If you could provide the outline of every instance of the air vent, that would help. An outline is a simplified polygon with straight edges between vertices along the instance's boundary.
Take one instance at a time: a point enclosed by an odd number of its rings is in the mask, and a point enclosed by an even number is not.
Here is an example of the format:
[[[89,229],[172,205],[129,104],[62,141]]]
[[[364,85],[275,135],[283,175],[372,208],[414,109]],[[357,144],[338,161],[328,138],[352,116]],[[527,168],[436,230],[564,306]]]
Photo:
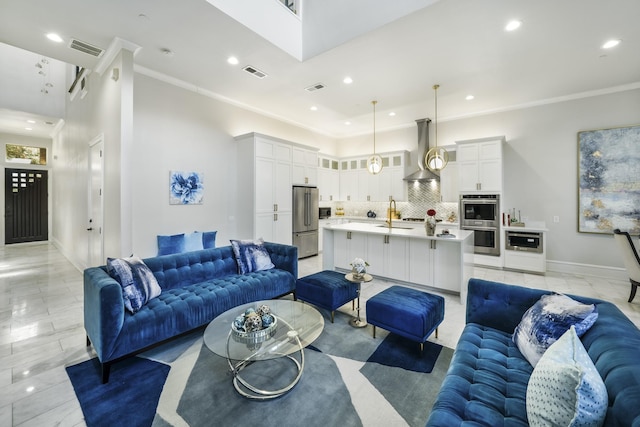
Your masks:
[[[321,83],[316,83],[316,84],[309,86],[305,88],[306,91],[311,92],[325,88],[325,85]]]
[[[256,77],[260,78],[261,79],[267,76],[267,74],[259,70],[254,67],[250,66],[247,66],[242,69]]]
[[[104,52],[104,50],[100,48],[79,40],[72,38],[69,45],[70,48],[90,55],[96,57],[101,57]]]

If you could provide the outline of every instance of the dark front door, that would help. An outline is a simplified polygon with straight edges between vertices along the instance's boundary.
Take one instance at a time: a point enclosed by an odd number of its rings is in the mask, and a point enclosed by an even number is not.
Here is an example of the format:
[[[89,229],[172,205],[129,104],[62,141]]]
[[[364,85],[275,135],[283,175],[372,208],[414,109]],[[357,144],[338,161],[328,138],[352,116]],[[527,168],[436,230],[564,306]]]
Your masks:
[[[47,171],[15,169],[5,169],[5,244],[48,240],[48,194]]]

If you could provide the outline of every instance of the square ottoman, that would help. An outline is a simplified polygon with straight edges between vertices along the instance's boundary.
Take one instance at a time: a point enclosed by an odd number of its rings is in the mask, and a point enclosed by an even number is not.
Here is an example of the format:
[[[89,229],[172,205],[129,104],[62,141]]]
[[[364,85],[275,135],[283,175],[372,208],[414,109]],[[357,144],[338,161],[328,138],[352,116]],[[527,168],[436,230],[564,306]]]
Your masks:
[[[431,334],[435,331],[437,339],[437,328],[444,318],[444,297],[400,286],[393,286],[369,298],[366,304],[366,312],[367,322],[374,326],[373,335],[374,339],[376,326],[419,343],[422,351],[423,344]]]
[[[296,298],[309,303],[328,310],[331,312],[331,322],[334,323],[334,311],[349,301],[354,301],[357,297],[358,284],[349,281],[345,279],[345,275],[336,271],[326,270],[298,279],[296,285]]]

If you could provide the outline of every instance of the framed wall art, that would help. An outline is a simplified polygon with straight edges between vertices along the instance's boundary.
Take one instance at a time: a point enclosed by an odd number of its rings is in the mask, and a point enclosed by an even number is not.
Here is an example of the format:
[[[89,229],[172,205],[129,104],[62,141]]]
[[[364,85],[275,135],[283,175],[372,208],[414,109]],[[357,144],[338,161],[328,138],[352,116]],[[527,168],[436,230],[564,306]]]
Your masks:
[[[578,132],[578,231],[588,233],[601,233],[610,234],[617,228],[635,235],[640,234],[640,126],[616,128]]]
[[[196,172],[170,171],[170,177],[169,200],[170,205],[185,205],[202,204],[204,187],[203,182],[203,174],[200,172]]]

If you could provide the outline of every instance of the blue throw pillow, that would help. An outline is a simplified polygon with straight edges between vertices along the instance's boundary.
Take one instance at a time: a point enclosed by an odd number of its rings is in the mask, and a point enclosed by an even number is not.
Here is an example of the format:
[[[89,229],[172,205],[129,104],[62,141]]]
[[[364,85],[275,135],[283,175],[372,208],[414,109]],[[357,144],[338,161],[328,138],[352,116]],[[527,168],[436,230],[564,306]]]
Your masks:
[[[520,351],[534,368],[539,359],[549,347],[574,325],[578,336],[582,336],[594,323],[599,315],[594,304],[583,304],[563,294],[554,293],[542,296],[523,316],[513,335],[513,340]]]
[[[184,233],[184,247],[183,252],[188,252],[195,251],[203,249],[203,233],[199,232],[195,232],[191,233]]]
[[[203,232],[186,233],[173,235],[157,235],[158,249],[158,256],[179,253],[195,251],[204,249],[215,248],[215,246],[217,231]]]
[[[202,239],[203,247],[204,249],[215,248],[216,239],[217,231],[211,231],[209,232],[203,232],[202,235]]]
[[[145,304],[150,300],[160,295],[162,290],[152,272],[140,258],[136,257],[120,258],[116,259],[112,258],[107,258],[107,269],[109,274],[122,286],[125,306],[131,313],[136,313]]]
[[[183,234],[171,235],[163,236],[165,235],[157,235],[158,251],[158,256],[184,252],[184,232]]]
[[[571,326],[569,330],[547,349],[534,369],[529,380],[526,392],[526,408],[528,421],[531,426],[601,426],[605,420],[608,404],[608,394],[604,382],[577,335],[575,327]]]
[[[271,260],[269,253],[264,246],[264,242],[262,238],[255,240],[230,240],[238,267],[239,274],[244,274],[252,272],[271,269],[275,267]]]

